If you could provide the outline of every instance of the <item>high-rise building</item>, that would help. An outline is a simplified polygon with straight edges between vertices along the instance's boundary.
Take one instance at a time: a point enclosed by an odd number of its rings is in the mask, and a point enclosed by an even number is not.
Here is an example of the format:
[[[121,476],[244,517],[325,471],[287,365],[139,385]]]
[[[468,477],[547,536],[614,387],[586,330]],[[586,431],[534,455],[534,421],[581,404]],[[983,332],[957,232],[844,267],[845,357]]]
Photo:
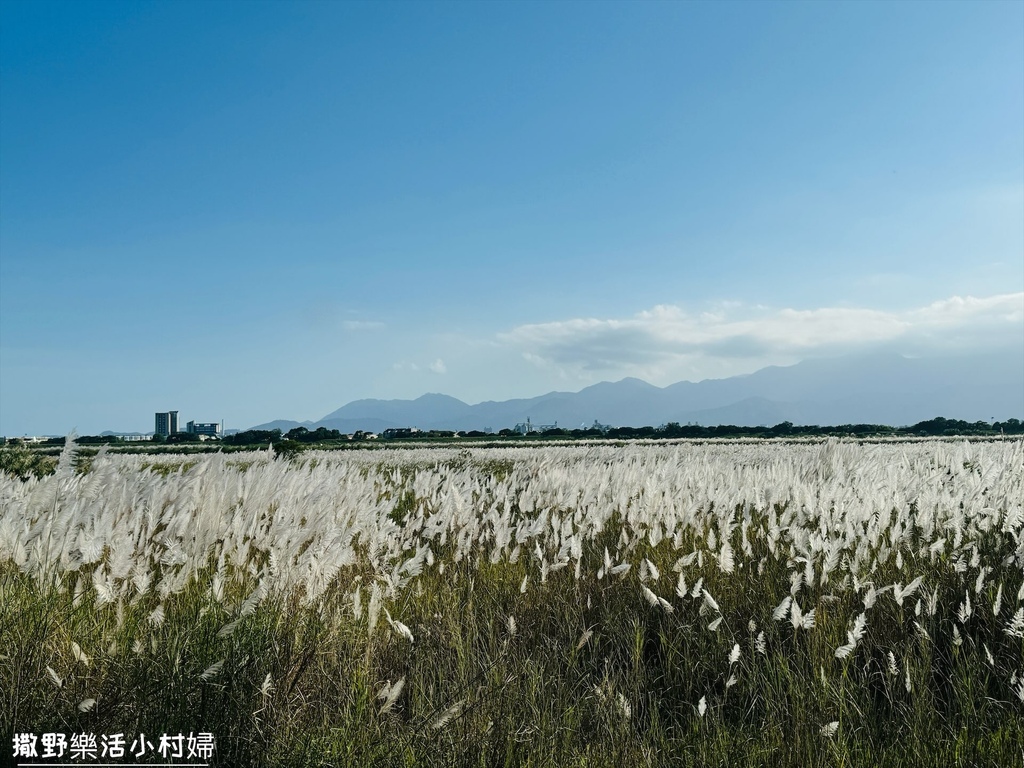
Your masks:
[[[167,412],[159,412],[155,413],[155,434],[166,437],[178,432],[178,411],[169,411]]]

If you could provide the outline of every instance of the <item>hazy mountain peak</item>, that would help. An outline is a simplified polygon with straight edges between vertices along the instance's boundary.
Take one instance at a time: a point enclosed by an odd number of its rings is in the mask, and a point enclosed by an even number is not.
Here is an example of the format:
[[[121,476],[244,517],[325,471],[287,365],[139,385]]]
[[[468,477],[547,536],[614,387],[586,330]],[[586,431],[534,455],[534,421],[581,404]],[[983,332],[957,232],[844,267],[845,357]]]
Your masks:
[[[528,421],[535,426],[556,424],[569,430],[596,422],[618,426],[655,426],[671,421],[682,423],[756,425],[791,421],[796,424],[874,423],[901,426],[939,416],[970,421],[1024,417],[1024,353],[979,353],[957,357],[909,358],[887,349],[867,354],[805,360],[792,366],[771,366],[740,376],[674,384],[661,388],[635,377],[591,385],[577,392],[551,392],[532,398],[482,402],[472,405],[443,393],[427,393],[413,400],[364,399],[350,402],[314,424],[349,431],[414,426],[424,429],[501,429]]]
[[[448,403],[457,403],[463,405],[467,405],[464,402],[452,396],[440,393],[427,393],[417,398],[411,402],[419,402],[426,403],[430,402],[439,403],[443,402]]]

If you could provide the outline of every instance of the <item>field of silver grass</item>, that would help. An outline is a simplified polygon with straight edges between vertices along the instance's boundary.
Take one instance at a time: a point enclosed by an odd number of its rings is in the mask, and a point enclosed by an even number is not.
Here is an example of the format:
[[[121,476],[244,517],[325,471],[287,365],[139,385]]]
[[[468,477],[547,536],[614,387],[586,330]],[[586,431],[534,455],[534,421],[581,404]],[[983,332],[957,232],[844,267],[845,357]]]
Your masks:
[[[829,443],[729,442],[468,449],[435,448],[306,453],[287,461],[268,453],[167,457],[98,454],[83,472],[69,444],[54,474],[38,479],[0,478],[0,724],[7,735],[19,732],[214,732],[217,765],[1020,765],[1024,758],[1024,441]]]

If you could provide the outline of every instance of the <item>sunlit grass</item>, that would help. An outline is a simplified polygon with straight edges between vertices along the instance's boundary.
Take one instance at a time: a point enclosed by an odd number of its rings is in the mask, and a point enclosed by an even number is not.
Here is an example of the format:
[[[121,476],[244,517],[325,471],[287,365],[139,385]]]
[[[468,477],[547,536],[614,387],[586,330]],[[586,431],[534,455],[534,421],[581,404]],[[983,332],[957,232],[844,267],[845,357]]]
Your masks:
[[[242,467],[213,456],[160,472],[132,457],[99,456],[85,475],[66,467],[51,478],[3,481],[0,521],[0,724],[5,732],[214,732],[219,765],[615,765],[1015,765],[1024,760],[1024,556],[1021,512],[1024,444],[984,445],[733,447],[550,448],[503,453],[426,451],[287,462],[251,454]]]

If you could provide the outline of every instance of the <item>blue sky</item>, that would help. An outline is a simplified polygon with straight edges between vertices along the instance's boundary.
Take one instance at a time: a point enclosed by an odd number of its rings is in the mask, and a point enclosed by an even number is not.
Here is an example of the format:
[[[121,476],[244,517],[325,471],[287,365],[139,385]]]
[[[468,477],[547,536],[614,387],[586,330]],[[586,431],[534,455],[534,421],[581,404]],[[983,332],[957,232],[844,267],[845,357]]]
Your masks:
[[[245,427],[275,418],[316,419],[354,399],[443,392],[471,402],[534,395],[632,375],[659,384],[737,374],[810,357],[886,346],[910,354],[950,354],[981,345],[1024,348],[1024,4],[1017,2],[925,3],[651,3],[17,2],[2,0],[0,14],[0,435],[152,429],[153,411],[177,408],[185,418]]]

